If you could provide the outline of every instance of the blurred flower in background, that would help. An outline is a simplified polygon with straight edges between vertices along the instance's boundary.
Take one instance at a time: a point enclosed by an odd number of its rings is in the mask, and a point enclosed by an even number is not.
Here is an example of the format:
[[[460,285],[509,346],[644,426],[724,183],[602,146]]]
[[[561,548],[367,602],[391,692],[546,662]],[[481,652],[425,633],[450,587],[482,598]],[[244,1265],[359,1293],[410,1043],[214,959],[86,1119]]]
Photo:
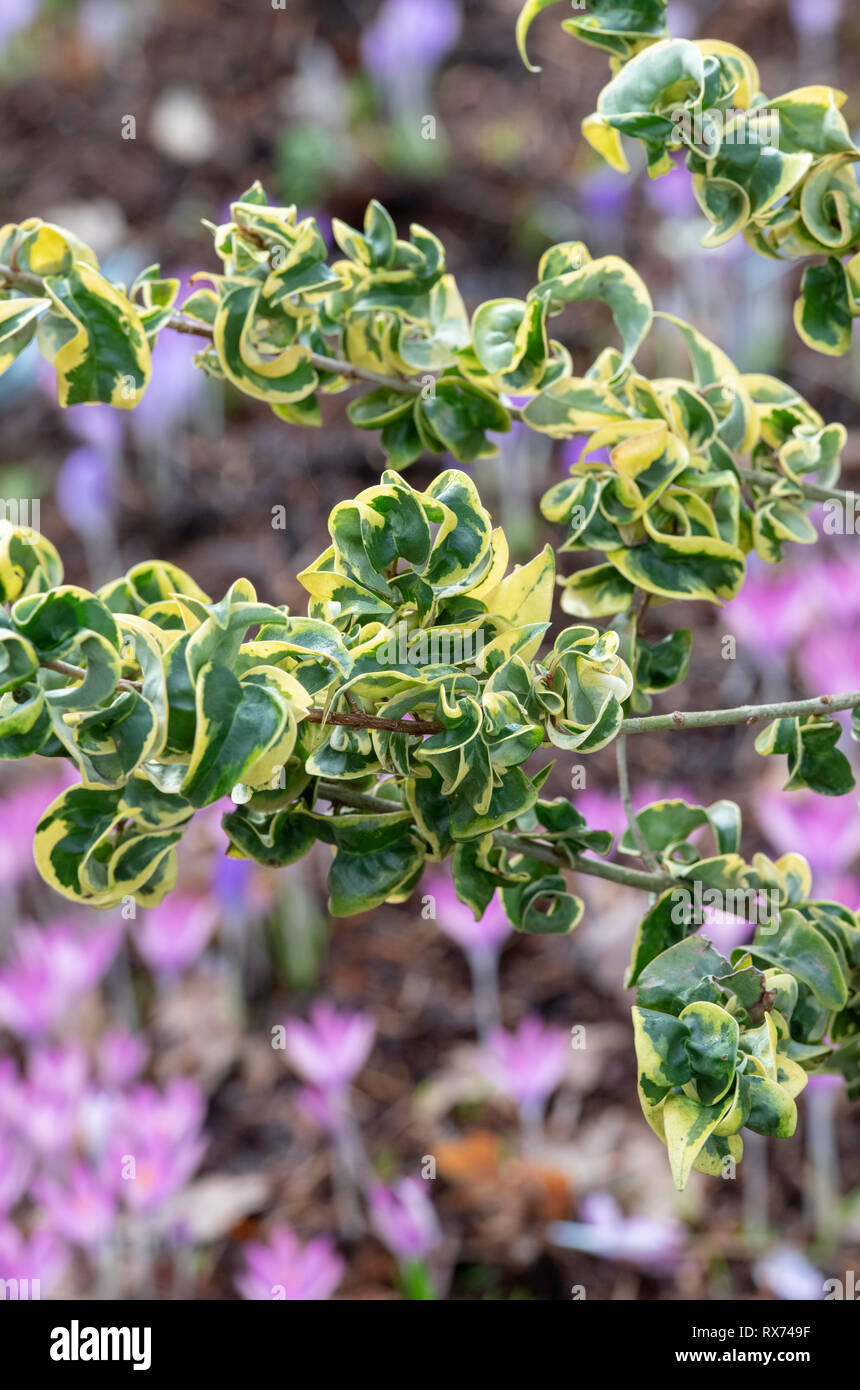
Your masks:
[[[458,41],[462,23],[462,11],[456,0],[383,0],[372,22],[362,33],[360,51],[363,64],[372,81],[381,106],[389,114],[391,125],[387,147],[388,157],[395,166],[415,174],[438,172],[444,163],[447,147],[431,100],[432,80],[436,70]]]
[[[570,1036],[564,1029],[544,1024],[537,1016],[527,1016],[512,1033],[502,1029],[495,1029],[488,1039],[483,1056],[485,1072],[489,1080],[518,1107],[524,1127],[530,1131],[539,1130],[542,1124],[545,1105],[568,1071],[570,1055]]]
[[[6,44],[17,34],[29,26],[37,17],[40,9],[39,0],[5,0],[0,11],[0,47]]]
[[[512,928],[497,893],[493,896],[480,919],[476,921],[472,910],[457,897],[451,875],[436,873],[425,878],[425,887],[435,900],[436,917],[440,929],[460,946],[466,956],[470,968],[475,1008],[476,1030],[480,1039],[486,1039],[490,1031],[500,1025],[499,976],[499,957],[503,943],[510,935]]]
[[[548,1230],[548,1238],[556,1245],[628,1264],[653,1272],[668,1272],[676,1268],[682,1255],[687,1233],[683,1223],[670,1219],[656,1219],[640,1216],[625,1217],[617,1203],[609,1193],[595,1190],[584,1198],[580,1207],[583,1223],[555,1222]]]
[[[118,947],[121,934],[120,928],[103,924],[87,929],[75,918],[50,924],[20,926],[15,934],[16,950],[10,963],[0,970],[0,1023],[23,1038],[36,1037],[67,1021],[68,1012],[105,974]]]
[[[219,909],[214,900],[204,896],[192,896],[178,891],[167,895],[157,907],[144,910],[136,922],[133,938],[136,949],[153,972],[160,977],[170,977],[186,969],[200,958],[215,931],[219,916]]]
[[[339,1092],[350,1084],[364,1065],[371,1051],[375,1035],[375,1027],[372,1020],[361,1014],[338,1010],[322,999],[311,1007],[309,1024],[297,1019],[288,1019],[284,1026],[285,1051],[290,1065],[308,1084],[326,1091]]]
[[[369,1191],[368,1200],[373,1229],[383,1243],[398,1260],[409,1261],[426,1257],[441,1243],[442,1233],[433,1205],[427,1193],[426,1184],[421,1178],[405,1177],[390,1185],[374,1184]]]
[[[779,854],[800,850],[809,863],[814,875],[814,897],[830,897],[860,856],[860,816],[846,813],[846,804],[851,798],[824,797],[803,789],[793,792],[788,796],[780,790],[764,789],[757,793],[755,804],[757,818],[772,846]]]
[[[303,1247],[290,1227],[282,1226],[272,1231],[266,1242],[252,1243],[245,1247],[243,1269],[235,1283],[243,1298],[256,1301],[273,1300],[294,1300],[317,1301],[330,1299],[344,1275],[345,1265],[330,1239],[322,1236],[313,1239]]]
[[[462,21],[460,6],[455,0],[383,0],[372,23],[364,30],[360,43],[360,51],[365,67],[386,90],[391,86],[406,85],[433,71],[451,50],[459,37]]]
[[[759,1287],[769,1292],[779,1299],[790,1301],[812,1301],[824,1298],[824,1277],[799,1250],[779,1245],[757,1261],[753,1269],[753,1276]]]

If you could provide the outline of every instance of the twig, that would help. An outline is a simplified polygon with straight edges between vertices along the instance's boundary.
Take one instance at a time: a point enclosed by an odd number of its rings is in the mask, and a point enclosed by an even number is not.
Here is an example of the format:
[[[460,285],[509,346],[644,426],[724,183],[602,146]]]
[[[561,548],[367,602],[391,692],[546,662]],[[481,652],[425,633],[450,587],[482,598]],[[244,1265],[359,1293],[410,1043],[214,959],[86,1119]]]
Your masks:
[[[374,729],[420,737],[442,732],[445,726],[437,721],[413,720],[405,720],[368,715],[360,711],[348,713],[330,712],[326,715],[321,709],[309,709],[305,716],[308,722],[320,724],[345,726],[343,727]]]
[[[744,724],[751,725],[763,720],[806,715],[826,715],[860,706],[860,691],[837,695],[824,695],[802,700],[759,705],[748,705],[721,710],[689,711],[675,711],[671,714],[628,718],[624,720],[621,727],[623,733],[644,733],[654,730],[704,728]]]
[[[740,480],[758,486],[772,486],[779,482],[787,482],[810,500],[821,501],[836,500],[846,506],[851,505],[855,494],[838,489],[831,489],[804,481],[798,482],[784,475],[767,472],[763,470],[751,470],[738,468]]]
[[[497,830],[493,836],[494,843],[504,848],[548,864],[557,869],[564,869],[647,891],[660,893],[672,884],[673,880],[667,876],[648,873],[621,865],[578,855],[567,856],[554,849],[552,845],[521,834]],[[320,780],[317,786],[318,795],[323,799],[371,814],[397,813],[407,809],[402,803],[367,793],[357,791],[342,783]]]
[[[615,741],[616,753],[616,762],[620,797],[625,813],[632,839],[642,859],[649,871],[656,872],[657,862],[646,842],[633,807],[628,768],[626,734],[621,732]]]
[[[39,663],[42,668],[53,671],[72,679],[82,681],[86,678],[87,673],[85,669],[60,660],[44,660]],[[123,679],[119,679],[116,685],[115,689],[130,690],[140,694],[142,688],[141,684]]]

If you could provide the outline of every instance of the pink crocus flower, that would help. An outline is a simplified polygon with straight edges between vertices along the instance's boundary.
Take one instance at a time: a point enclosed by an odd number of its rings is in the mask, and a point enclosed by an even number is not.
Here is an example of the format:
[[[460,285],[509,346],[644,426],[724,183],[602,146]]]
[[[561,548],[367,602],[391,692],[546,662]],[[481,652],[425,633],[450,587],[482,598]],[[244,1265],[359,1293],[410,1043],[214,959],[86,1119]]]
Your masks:
[[[43,1094],[74,1098],[79,1098],[87,1087],[89,1069],[88,1058],[84,1047],[76,1042],[54,1047],[41,1047],[31,1051],[27,1066],[27,1079]]]
[[[854,626],[860,621],[860,557],[853,548],[840,550],[836,555],[828,556],[816,551],[801,570],[802,581],[812,594],[810,605],[815,619],[809,626],[810,632],[829,619],[838,626],[848,624]]]
[[[107,1032],[98,1043],[97,1064],[99,1075],[105,1086],[121,1090],[138,1077],[146,1063],[150,1050],[142,1038],[124,1030],[118,1029]]]
[[[206,1108],[203,1093],[195,1082],[185,1078],[174,1078],[160,1091],[153,1085],[139,1085],[126,1094],[127,1116],[137,1130],[146,1135],[169,1142],[177,1142],[197,1133],[205,1118]]]
[[[596,786],[590,786],[573,792],[572,799],[576,809],[585,817],[589,830],[607,830],[614,836],[616,844],[628,828],[626,816],[617,788],[609,790]],[[699,799],[690,789],[680,783],[667,787],[651,780],[643,780],[634,787],[632,797],[634,810],[638,812],[656,801],[680,799],[695,805]]]
[[[697,934],[705,936],[721,954],[727,957],[736,947],[747,944],[751,940],[755,930],[755,925],[743,918],[722,910],[706,906],[703,910],[705,921]]]
[[[22,1103],[19,1118],[19,1131],[28,1143],[42,1156],[53,1159],[68,1152],[74,1141],[76,1129],[76,1115],[79,1098],[50,1089],[46,1090],[28,1080],[22,1083],[20,1092]]]
[[[204,1136],[188,1136],[172,1143],[162,1138],[138,1134],[126,1137],[121,1143],[114,1143],[105,1169],[117,1182],[117,1190],[125,1205],[132,1211],[150,1214],[162,1207],[169,1198],[185,1187],[199,1166],[208,1142]]]
[[[24,1038],[36,1037],[65,1020],[68,1010],[104,976],[116,952],[121,934],[119,928],[102,926],[92,930],[83,929],[77,921],[61,921],[48,926],[29,925],[19,928],[16,938],[17,955],[0,973],[0,1023]]]
[[[833,875],[823,875],[815,884],[815,896],[820,899],[827,899],[840,903],[856,914],[860,909],[860,878],[857,874],[849,873],[837,873]]]
[[[33,843],[36,827],[48,806],[70,782],[70,776],[62,775],[21,785],[0,799],[0,816],[3,826],[3,834],[0,840],[0,887],[10,887],[19,883],[34,873]]]
[[[847,632],[834,623],[829,621],[806,635],[798,650],[797,660],[807,688],[814,695],[825,693],[844,693],[860,690],[860,642],[856,625]]]
[[[570,1038],[565,1029],[544,1024],[537,1016],[526,1016],[513,1033],[500,1028],[492,1031],[484,1050],[486,1074],[490,1080],[518,1106],[524,1118],[538,1119],[546,1102],[567,1072],[570,1053]]]
[[[319,1301],[330,1299],[345,1273],[345,1263],[328,1237],[316,1237],[303,1246],[289,1226],[280,1226],[271,1232],[267,1241],[251,1243],[244,1249],[244,1267],[236,1281],[236,1286],[243,1298],[254,1301],[288,1300]]]
[[[217,904],[209,898],[181,894],[168,896],[158,907],[146,910],[138,922],[133,937],[136,946],[145,963],[158,975],[169,976],[179,973],[195,962],[205,949],[217,925],[219,914]]]
[[[466,955],[471,973],[476,1030],[480,1039],[485,1040],[491,1030],[500,1025],[499,958],[502,945],[512,930],[498,894],[494,894],[480,920],[476,921],[472,909],[457,897],[452,877],[444,873],[438,873],[427,879],[426,887],[435,900],[438,926],[460,946]]]
[[[452,879],[447,874],[437,873],[425,879],[426,891],[435,898],[437,925],[467,953],[485,950],[497,952],[503,942],[509,935],[512,929],[498,896],[494,895],[480,920],[476,921],[472,910],[457,897]]]
[[[607,1192],[592,1192],[581,1203],[582,1222],[555,1222],[549,1228],[549,1238],[555,1245],[580,1251],[655,1272],[669,1272],[678,1265],[685,1239],[685,1226],[674,1220],[624,1215],[615,1200]]]
[[[349,1113],[342,1109],[340,1092],[317,1087],[307,1086],[299,1089],[295,1096],[295,1100],[298,1110],[313,1128],[330,1137],[335,1137],[340,1134],[350,1119]]]
[[[47,1215],[49,1225],[71,1245],[85,1249],[93,1249],[102,1243],[111,1232],[116,1218],[116,1202],[102,1175],[80,1162],[71,1165],[63,1181],[51,1175],[39,1175],[33,1186],[33,1194]]]
[[[842,1074],[829,1072],[810,1073],[805,1090],[804,1098],[808,1102],[810,1097],[818,1095],[825,1096],[832,1096],[843,1089],[845,1084],[845,1079]]]
[[[310,1011],[310,1023],[290,1018],[284,1025],[285,1049],[289,1063],[301,1078],[311,1085],[327,1090],[339,1090],[348,1086],[362,1069],[371,1051],[375,1036],[375,1026],[372,1020],[362,1014],[338,1010],[325,1000],[314,1003]]]
[[[818,608],[817,592],[799,572],[781,571],[774,573],[770,567],[758,566],[751,560],[747,579],[739,595],[725,607],[726,627],[761,663],[781,657],[794,648],[802,632],[813,622]]]
[[[823,797],[802,788],[788,796],[768,789],[757,796],[755,806],[758,822],[772,845],[779,854],[799,850],[808,861],[815,876],[838,875],[855,861],[860,853],[860,817],[852,797]]]
[[[424,1258],[442,1242],[442,1232],[434,1208],[422,1179],[415,1177],[404,1177],[389,1185],[378,1183],[370,1187],[368,1201],[372,1225],[380,1240],[398,1260],[412,1260]]]
[[[37,1228],[28,1241],[12,1222],[0,1223],[0,1279],[20,1281],[27,1278],[31,1285],[33,1280],[39,1280],[41,1298],[51,1292],[61,1280],[68,1266],[70,1255],[67,1247],[52,1230]]]
[[[154,1086],[140,1085],[127,1092],[124,1107],[117,1116],[107,1143],[102,1170],[128,1208],[141,1212],[153,1213],[187,1183],[198,1167],[209,1141],[200,1131],[205,1115],[205,1101],[198,1085],[185,1079],[173,1079],[161,1093]]]

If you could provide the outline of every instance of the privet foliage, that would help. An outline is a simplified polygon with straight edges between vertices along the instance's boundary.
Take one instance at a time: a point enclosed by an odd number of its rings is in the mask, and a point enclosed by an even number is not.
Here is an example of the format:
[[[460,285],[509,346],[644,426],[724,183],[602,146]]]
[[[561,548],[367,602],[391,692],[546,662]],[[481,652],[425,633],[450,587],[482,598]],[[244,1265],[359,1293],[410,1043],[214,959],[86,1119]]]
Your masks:
[[[36,831],[35,858],[45,880],[67,898],[107,910],[128,899],[155,906],[177,881],[177,845],[197,810],[222,802],[231,855],[274,867],[293,863],[320,841],[331,847],[330,911],[343,916],[409,898],[429,861],[450,860],[457,893],[479,918],[497,890],[515,927],[526,932],[569,932],[584,912],[564,870],[612,878],[651,891],[630,966],[641,1104],[682,1188],[692,1169],[718,1174],[742,1155],[741,1129],[788,1136],[796,1123],[795,1097],[813,1068],[843,1072],[852,1096],[860,1095],[860,922],[843,905],[815,900],[808,866],[800,854],[743,859],[738,806],[659,801],[633,816],[619,847],[634,867],[605,864],[613,840],[565,799],[540,796],[552,766],[539,749],[588,754],[609,744],[688,672],[693,636],[685,627],[649,643],[642,631],[646,606],[677,600],[727,601],[740,591],[749,552],[776,563],[786,542],[815,542],[809,511],[836,483],[846,433],[770,376],[744,374],[689,323],[654,311],[645,284],[627,263],[569,242],[548,249],[525,299],[490,300],[468,316],[437,237],[417,225],[401,240],[383,207],[370,203],[362,231],[334,223],[342,258],[330,263],[315,221],[270,205],[256,183],[212,232],[221,273],[200,275],[180,310],[177,283],[150,266],[128,290],[105,279],[92,252],[70,233],[36,218],[0,229],[0,370],[33,339],[56,371],[60,404],[103,402],[133,409],[148,384],[151,341],[168,327],[203,337],[198,363],[297,426],[321,423],[320,396],[361,385],[347,410],[356,427],[377,432],[389,466],[377,484],[332,509],[329,546],[298,578],[309,596],[306,615],[262,602],[241,578],[216,602],[169,561],[146,561],[95,593],[63,582],[62,562],[50,541],[21,527],[0,523],[0,758],[65,757],[81,778],[48,807]],[[853,229],[851,157],[835,97],[818,88],[779,100],[784,146],[689,155],[701,201],[723,236],[740,226],[761,250],[808,254],[835,242],[809,243],[811,207]],[[663,2],[598,3],[565,26],[610,53],[616,76],[585,133],[618,163],[621,132],[645,138],[652,172],[663,173],[680,127],[674,112],[762,106],[753,63],[727,45],[663,41]],[[557,581],[552,547],[516,568],[468,473],[449,467],[421,492],[402,473],[420,454],[449,454],[462,464],[491,453],[513,419],[554,438],[587,437],[580,459],[540,503],[545,518],[564,527],[558,553],[588,553],[592,562]],[[780,709],[755,746],[787,759],[788,787],[844,796],[855,784],[832,717]],[[579,375],[548,324],[571,304],[592,298],[609,306],[619,339]],[[725,960],[701,934],[695,904],[704,889],[758,924],[754,941]],[[635,357],[658,317],[682,337],[690,376],[648,380]],[[827,317],[815,305],[815,267],[805,280],[802,331]],[[555,584],[574,625],[548,636]],[[533,0],[520,17],[520,45],[532,18],[552,0]]]
[[[849,351],[854,318],[860,313],[860,195],[854,166],[860,157],[841,111],[846,94],[826,85],[805,86],[771,99],[761,91],[757,66],[749,54],[724,40],[671,38],[666,27],[666,0],[590,0],[587,11],[562,22],[565,31],[608,54],[613,77],[597,98],[597,110],[583,121],[583,135],[615,170],[629,172],[622,135],[643,142],[651,178],[673,172],[673,154],[684,153],[698,203],[710,224],[702,244],[717,247],[741,232],[750,246],[766,257],[807,261],[795,310],[796,329],[808,346],[834,356]],[[528,0],[518,19],[518,43],[526,64],[526,35],[536,15],[559,0]]]

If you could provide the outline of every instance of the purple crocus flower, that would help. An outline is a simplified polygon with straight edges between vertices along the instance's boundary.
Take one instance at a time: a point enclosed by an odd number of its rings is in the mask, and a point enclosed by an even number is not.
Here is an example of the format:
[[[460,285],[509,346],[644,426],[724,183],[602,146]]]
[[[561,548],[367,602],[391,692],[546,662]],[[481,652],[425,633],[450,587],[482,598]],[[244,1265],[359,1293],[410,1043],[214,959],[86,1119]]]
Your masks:
[[[71,1245],[86,1249],[94,1249],[104,1241],[112,1230],[116,1217],[116,1201],[110,1190],[106,1188],[103,1177],[85,1164],[78,1162],[71,1165],[63,1181],[51,1175],[40,1175],[33,1184],[33,1194],[43,1209],[51,1227]]]
[[[840,24],[844,11],[844,0],[814,0],[814,4],[807,0],[789,0],[789,11],[794,30],[800,38],[818,37],[832,34]]]
[[[365,1064],[374,1043],[375,1026],[372,1020],[362,1014],[336,1010],[328,1001],[317,1001],[310,1010],[310,1022],[306,1024],[298,1019],[288,1019],[284,1026],[285,1051],[291,1066],[304,1081],[326,1090],[342,1090],[350,1084]]]
[[[549,1229],[549,1238],[556,1246],[583,1251],[601,1258],[614,1260],[654,1272],[667,1273],[677,1267],[685,1239],[685,1227],[678,1221],[637,1216],[625,1217],[615,1200],[606,1192],[589,1193],[580,1206],[584,1222],[554,1222]]]
[[[590,460],[610,464],[610,449],[604,446],[593,450],[588,448],[590,435],[575,435],[563,441],[560,451],[560,460],[564,469],[570,471],[577,466],[583,456]]]
[[[149,1049],[142,1038],[120,1029],[107,1032],[99,1041],[97,1061],[99,1074],[104,1084],[110,1088],[122,1089],[138,1077],[146,1063],[149,1053]]]
[[[144,961],[158,976],[169,976],[178,974],[196,961],[205,949],[218,923],[219,912],[216,903],[210,898],[179,894],[169,895],[159,906],[145,911],[138,923],[134,935],[135,945]]]
[[[692,6],[684,0],[668,0],[666,15],[666,26],[669,34],[675,37],[692,38],[698,32],[699,18]]]
[[[19,928],[16,938],[17,957],[0,972],[0,1022],[21,1037],[30,1038],[46,1032],[66,1016],[67,1011],[104,976],[117,950],[121,933],[117,927],[103,927],[90,931],[84,930],[75,922],[63,921],[46,927],[28,926]]]
[[[236,1286],[243,1298],[254,1301],[286,1300],[321,1301],[331,1297],[343,1277],[346,1265],[327,1236],[316,1237],[303,1246],[289,1226],[280,1226],[272,1231],[267,1241],[248,1244],[244,1250],[245,1266],[236,1281]]]
[[[255,866],[252,860],[229,857],[225,854],[216,859],[211,880],[211,885],[213,896],[221,906],[227,916],[234,917],[239,915],[245,906],[255,873]]]
[[[398,1260],[410,1260],[423,1259],[441,1243],[442,1235],[437,1216],[422,1179],[414,1177],[403,1177],[391,1185],[374,1184],[368,1194],[371,1222],[378,1237]]]
[[[472,910],[457,897],[452,879],[447,874],[437,873],[425,879],[427,892],[436,899],[437,925],[465,951],[487,950],[497,952],[501,945],[510,934],[512,928],[497,894],[493,896],[481,919],[476,922]]]
[[[179,427],[185,424],[202,399],[206,383],[203,374],[194,364],[194,356],[200,348],[199,341],[180,333],[160,332],[152,349],[152,375],[146,390],[131,418],[131,424],[137,437],[159,440],[169,439]],[[171,272],[181,283],[176,303],[181,305],[193,288],[186,273]]]
[[[692,176],[685,163],[682,156],[675,158],[675,168],[670,172],[655,179],[648,178],[645,184],[645,193],[647,201],[658,215],[665,218],[684,219],[694,216],[700,212],[693,190]]]
[[[121,449],[123,424],[121,412],[105,404],[83,404],[66,408],[63,417],[65,423],[78,439],[100,454],[113,459],[117,458]]]
[[[389,81],[400,82],[410,74],[425,73],[436,68],[457,41],[462,23],[460,7],[454,0],[383,0],[373,22],[363,33],[360,44],[362,62],[369,73],[383,85]]]
[[[100,536],[108,528],[112,526],[117,506],[117,478],[115,465],[107,455],[96,449],[84,445],[73,450],[66,457],[58,473],[55,489],[55,497],[60,513],[69,526],[81,536]]]
[[[578,195],[582,209],[588,219],[597,223],[606,222],[617,224],[623,217],[630,199],[631,181],[624,175],[608,167],[598,167],[584,175],[578,186]]]
[[[535,1119],[541,1115],[544,1105],[567,1072],[570,1053],[570,1038],[565,1029],[545,1024],[536,1016],[526,1016],[513,1033],[498,1028],[491,1033],[485,1050],[485,1068],[488,1078],[517,1105],[525,1118]]]

